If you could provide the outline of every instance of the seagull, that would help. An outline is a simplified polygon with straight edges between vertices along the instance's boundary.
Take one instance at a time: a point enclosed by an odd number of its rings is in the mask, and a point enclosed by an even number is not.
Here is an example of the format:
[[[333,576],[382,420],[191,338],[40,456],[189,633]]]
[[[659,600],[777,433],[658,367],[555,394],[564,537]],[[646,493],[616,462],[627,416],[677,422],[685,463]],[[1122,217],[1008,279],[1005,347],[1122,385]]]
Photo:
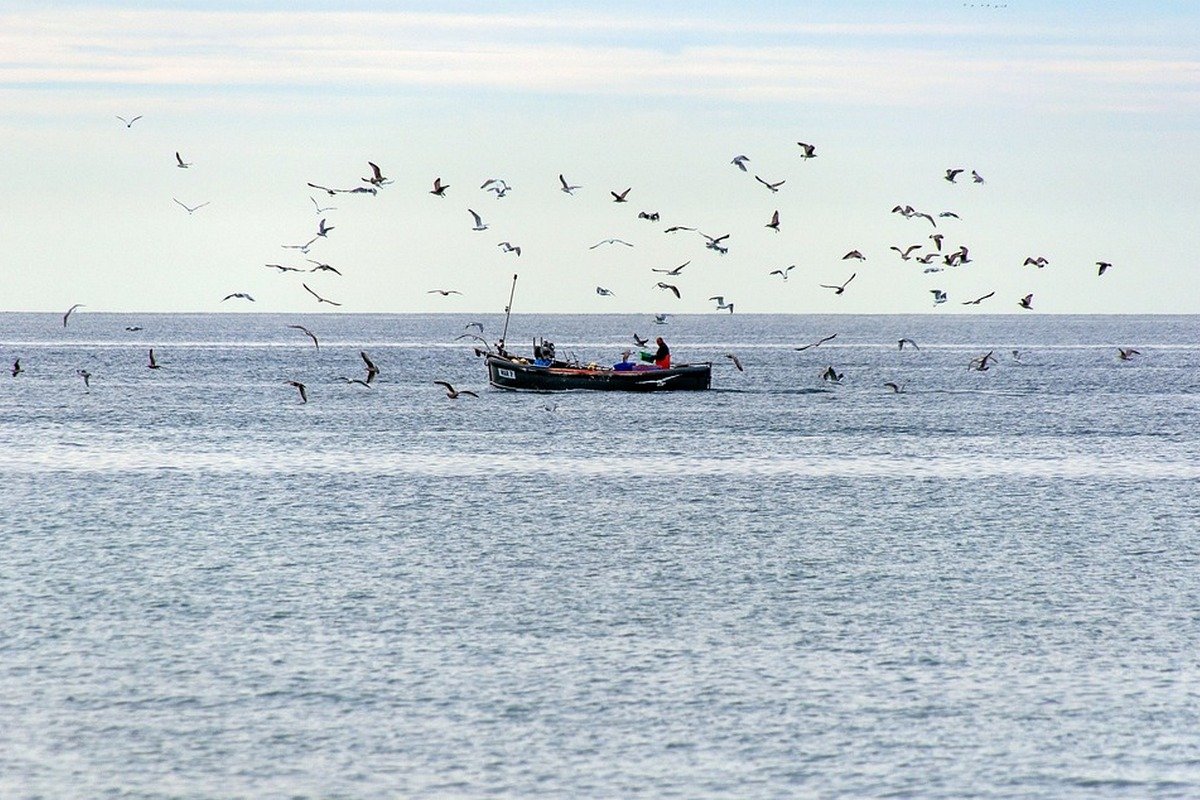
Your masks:
[[[596,286],[596,294],[602,296],[614,296],[614,293],[610,290],[600,286]]]
[[[840,383],[845,374],[836,372],[832,366],[828,366],[826,370],[822,373],[821,377],[823,381],[830,381],[834,383]]]
[[[153,348],[149,348],[149,352],[148,369],[159,369],[160,365],[158,364],[155,357]]]
[[[91,374],[88,370],[84,369],[77,369],[77,375],[83,378],[85,385],[86,389],[90,390],[90,382]]]
[[[465,324],[463,329],[475,328],[482,334],[484,330],[484,326],[483,323],[476,321],[472,321]]]
[[[714,296],[707,299],[717,302],[715,310],[728,310],[731,315],[734,311],[734,306],[733,302],[726,303],[723,296]]]
[[[1140,355],[1139,351],[1133,348],[1122,348],[1118,347],[1118,358],[1123,361],[1131,360],[1132,357],[1136,355]],[[16,369],[15,365],[13,369]],[[16,373],[14,370],[14,376]]]
[[[63,323],[63,327],[66,328],[68,323],[68,319],[73,312],[77,309],[81,307],[86,307],[82,304],[74,304],[65,313],[62,318]]]
[[[384,177],[379,166],[369,160],[368,164],[372,171],[372,176],[368,178],[362,178],[362,180],[376,187],[392,183],[392,181]]]
[[[944,234],[936,233],[932,234],[927,237],[934,242],[937,249],[940,253],[942,246],[942,242],[944,238]]]
[[[693,227],[683,226],[672,226],[664,230],[664,232],[669,234],[674,233],[680,231],[693,231],[697,230]]]
[[[381,372],[364,351],[360,351],[360,356],[367,368],[367,376],[366,381],[368,384],[372,383],[379,373]]]
[[[118,114],[116,118],[123,122],[127,128],[131,128],[133,124],[137,121],[142,118],[142,115],[138,115],[131,118],[132,119],[127,119],[119,115]]]
[[[561,186],[560,190],[565,193],[573,195],[574,191],[582,187],[578,185],[572,185],[568,183],[563,174],[559,174],[559,178]]]
[[[1102,261],[1095,262],[1098,268],[1097,276],[1102,276],[1113,265],[1109,262]]]
[[[797,142],[797,144],[802,150],[801,158],[808,159],[816,157],[815,149],[815,145],[809,144],[802,142]]]
[[[236,298],[237,299],[244,299],[249,301],[254,302],[254,298],[247,293],[235,292],[237,293],[232,293],[224,297],[221,302]]]
[[[648,338],[642,338],[636,332],[632,335],[636,346],[643,347],[647,345],[649,341]]]
[[[976,171],[972,169],[971,174],[974,183],[979,184],[985,183],[984,178]]]
[[[188,168],[192,165],[191,162],[184,162],[179,152],[177,150],[175,154],[177,163],[176,167],[185,169]]]
[[[1040,269],[1045,267],[1050,262],[1044,257],[1039,255],[1036,258],[1032,257],[1026,257],[1022,265],[1033,265]]]
[[[990,351],[984,355],[971,360],[968,367],[969,370],[982,371],[987,371],[989,368],[988,364],[989,360],[993,363],[999,363],[993,354],[995,351]]]
[[[11,369],[11,375],[14,377],[18,376],[22,371],[24,371],[20,364],[20,358],[16,358],[13,363]]]
[[[504,249],[504,252],[512,252],[516,254],[519,258],[521,254],[521,247],[516,245],[512,245],[509,241],[505,241],[498,244],[498,246]]]
[[[296,249],[303,253],[307,254],[311,245],[315,242],[318,237],[314,237],[301,245],[280,245],[284,249]]]
[[[918,350],[920,349],[915,341],[909,338],[905,337],[898,340],[898,349],[903,350],[906,344],[910,345],[914,349]]]
[[[893,382],[885,382],[883,386],[891,389],[895,393],[902,393],[904,390],[904,385]]]
[[[676,276],[680,275],[683,269],[690,264],[690,260],[682,264],[669,270],[665,269],[651,268],[651,272],[659,273],[670,276]]]
[[[706,248],[714,250],[723,255],[728,252],[728,248],[721,245],[721,244],[725,239],[729,238],[730,234],[726,234],[719,237],[712,237],[701,232],[701,236],[708,240],[706,245]]]
[[[310,196],[310,199],[313,203],[316,209],[316,213],[320,214],[330,210],[337,210],[337,207],[321,207],[315,199]]]
[[[288,324],[288,328],[296,329],[301,331],[309,337],[313,342],[316,349],[319,350],[319,342],[316,335],[304,326],[296,324]]]
[[[853,259],[861,261],[866,261],[865,257],[859,250],[855,249],[845,254],[842,258],[842,260],[846,260]]]
[[[837,333],[834,333],[811,343],[792,348],[797,351],[803,351],[808,349],[817,347],[824,343],[836,338]]]
[[[663,325],[664,324],[668,324],[669,318],[669,314],[655,314],[654,317],[655,324]]]
[[[834,290],[835,295],[839,295],[844,292],[847,285],[853,280],[857,273],[852,273],[850,277],[840,285],[826,285],[822,284],[820,288],[829,288]]]
[[[984,295],[979,297],[972,300],[964,301],[960,304],[967,305],[979,305],[983,301],[995,295],[995,290]]]
[[[736,155],[730,163],[734,165],[744,172],[748,171],[745,163],[750,160],[748,156],[742,155]]]
[[[755,179],[769,189],[773,193],[777,193],[781,185],[787,181],[783,180],[773,183],[769,182],[756,175]]]
[[[914,244],[902,249],[896,246],[890,246],[890,248],[898,253],[902,259],[906,261],[912,258],[911,253],[924,246],[920,244]]]
[[[958,175],[964,171],[962,168],[955,168],[951,169],[946,169],[944,179],[949,182],[955,183]]]
[[[628,187],[627,189],[622,192],[618,193],[614,191],[610,191],[610,193],[613,197],[615,202],[621,203],[628,202],[626,198],[632,187]]]
[[[478,398],[478,394],[469,390],[457,390],[448,382],[439,380],[432,383],[442,386],[446,389],[448,399],[456,399],[461,395],[467,395]]]
[[[128,332],[135,332],[144,330],[142,326],[126,326],[125,329]]]
[[[1010,351],[1014,362],[1018,363],[1022,363],[1020,357],[1020,351],[1015,349]]]
[[[326,303],[335,306],[340,306],[343,304],[329,300],[322,297],[304,283],[302,283],[302,287],[310,294],[317,299],[319,303]]]
[[[765,226],[779,233],[780,225],[779,211],[775,210],[769,222]]]
[[[478,335],[470,333],[464,333],[455,337],[455,340],[460,340],[466,338],[470,338],[475,340],[490,349],[489,344],[486,339]]]
[[[626,246],[633,247],[634,245],[621,239],[613,238],[605,239],[589,247],[588,249],[595,249],[603,245],[610,244],[621,244]]]
[[[487,230],[488,226],[482,219],[479,214],[468,207],[468,212],[472,215],[475,224],[471,230],[478,231],[482,231]]]
[[[656,287],[661,289],[670,291],[679,299],[681,299],[681,295],[677,286],[665,283],[661,281],[655,284]]]
[[[289,380],[285,382],[298,390],[302,403],[307,403],[307,392],[305,384],[294,380]]]
[[[449,187],[449,185],[442,185],[440,177],[434,179],[433,187],[430,193],[440,197],[445,197],[445,192]]]
[[[938,218],[948,218],[961,219],[959,215],[952,211],[943,211],[938,214]]]
[[[638,213],[638,218],[656,222],[661,218],[658,212],[648,212],[642,211]]]
[[[947,302],[947,294],[945,291],[938,289],[933,289],[929,291],[934,295],[934,304],[937,305]]]
[[[784,281],[788,281],[788,273],[797,267],[793,264],[783,269],[776,269],[769,272],[768,275],[779,275]]]
[[[319,271],[332,272],[340,276],[343,274],[334,267],[328,264],[311,259],[305,259],[316,266],[307,271],[312,272],[317,272]]]
[[[286,265],[270,263],[263,266],[276,269],[281,273],[290,272],[301,272],[306,271],[300,268]]]
[[[1023,308],[1028,310],[1032,310],[1033,293],[1029,293],[1022,298],[1018,301],[1018,305]]]
[[[334,226],[326,226],[326,218],[322,218],[319,222],[317,237],[326,237],[328,232],[334,229]]]
[[[739,372],[744,371],[744,368],[740,360],[736,354],[730,353],[726,353],[725,357],[730,360]]]
[[[504,197],[511,188],[504,179],[494,178],[489,178],[481,184],[480,189],[488,191],[492,191],[496,193],[498,199]]]
[[[373,389],[370,383],[361,379],[354,379],[343,376],[339,376],[339,380],[340,380],[348,384],[357,384],[369,389]]]
[[[207,201],[196,206],[190,207],[178,200],[174,198],[172,198],[175,202],[186,210],[189,215],[193,213],[197,210],[209,204],[212,201]]]
[[[919,263],[926,265],[930,264],[940,256],[937,252],[931,252],[915,258]],[[941,268],[930,269],[924,270],[924,272],[930,272],[941,271]]]
[[[435,290],[428,290],[427,293],[435,293],[440,295],[444,297],[448,296],[452,294],[457,294],[461,296],[462,292],[455,290],[433,289]]]

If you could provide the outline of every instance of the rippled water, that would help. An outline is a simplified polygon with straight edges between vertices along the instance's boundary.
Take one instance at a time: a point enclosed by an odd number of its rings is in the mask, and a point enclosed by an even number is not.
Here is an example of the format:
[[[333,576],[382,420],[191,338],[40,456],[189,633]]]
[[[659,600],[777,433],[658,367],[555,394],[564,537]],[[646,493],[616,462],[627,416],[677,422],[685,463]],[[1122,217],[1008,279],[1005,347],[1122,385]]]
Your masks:
[[[458,336],[467,316],[108,315],[76,313],[65,331],[56,315],[0,314],[0,358],[22,358],[21,376],[0,375],[0,797],[1200,797],[1200,434],[1200,327],[1195,317],[775,317],[728,315],[677,317],[661,328],[640,317],[514,317],[510,344],[544,334],[585,360],[610,360],[638,334],[666,336],[678,361],[714,360],[714,392],[657,395],[511,394],[487,389],[483,365]],[[337,380],[363,375],[362,348],[383,370],[374,390]],[[442,378],[482,396],[451,401],[430,381]],[[968,361],[993,349],[1000,363],[986,372],[968,371]],[[304,323],[322,337],[320,352],[288,323]],[[847,376],[837,387],[818,378],[829,364]],[[837,332],[837,339],[802,353],[792,347]],[[303,405],[288,379],[306,382],[311,400]],[[1137,347],[1142,356],[1121,363],[1116,347]],[[898,351],[900,336],[914,337],[922,349]],[[145,369],[149,345],[164,368]],[[502,321],[480,316],[494,338]]]

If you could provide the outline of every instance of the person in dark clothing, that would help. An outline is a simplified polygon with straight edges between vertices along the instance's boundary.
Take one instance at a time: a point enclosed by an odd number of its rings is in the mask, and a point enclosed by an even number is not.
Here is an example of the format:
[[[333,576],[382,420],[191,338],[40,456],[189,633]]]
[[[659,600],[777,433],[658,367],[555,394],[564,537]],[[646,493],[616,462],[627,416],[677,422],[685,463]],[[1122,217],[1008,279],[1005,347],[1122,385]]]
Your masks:
[[[657,337],[656,342],[657,346],[657,350],[652,359],[657,368],[664,369],[670,368],[671,362],[670,350],[662,337]]]

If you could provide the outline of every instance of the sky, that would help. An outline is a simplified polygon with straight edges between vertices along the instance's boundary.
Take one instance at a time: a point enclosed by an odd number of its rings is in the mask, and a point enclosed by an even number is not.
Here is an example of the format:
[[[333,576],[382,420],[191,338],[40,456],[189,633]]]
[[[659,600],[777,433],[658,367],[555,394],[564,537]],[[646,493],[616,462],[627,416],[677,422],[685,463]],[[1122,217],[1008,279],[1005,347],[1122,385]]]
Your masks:
[[[1200,313],[1200,4],[1188,2],[922,2],[509,3],[259,2],[107,3],[7,3],[0,10],[0,277],[0,310],[158,312],[497,312],[504,308],[513,274],[521,275],[513,310],[546,313],[716,313],[711,296],[722,295],[741,313],[1026,313],[1016,301],[1033,292],[1033,313]],[[905,261],[896,250],[920,244],[913,257],[936,250],[933,233],[941,233],[943,252],[968,247],[968,264]],[[305,184],[366,188],[370,161],[392,181],[375,194],[325,194]],[[308,258],[342,272],[280,272],[266,264],[313,268]],[[285,247],[313,240],[322,218],[332,229],[303,252]],[[491,177],[512,186],[503,198],[480,187]],[[929,213],[936,223],[891,212],[898,205]],[[707,248],[702,235],[725,236],[726,254]],[[435,177],[450,187],[443,198],[430,193]],[[651,272],[689,262],[677,277]],[[469,209],[479,213],[488,229],[475,232]],[[815,145],[816,158],[804,159],[798,141]],[[559,174],[582,189],[560,192]],[[841,295],[827,288],[855,275]],[[320,303],[302,284],[341,306]],[[256,300],[221,300],[236,291]],[[746,173],[730,161],[747,155]],[[779,231],[765,226],[778,210]]]

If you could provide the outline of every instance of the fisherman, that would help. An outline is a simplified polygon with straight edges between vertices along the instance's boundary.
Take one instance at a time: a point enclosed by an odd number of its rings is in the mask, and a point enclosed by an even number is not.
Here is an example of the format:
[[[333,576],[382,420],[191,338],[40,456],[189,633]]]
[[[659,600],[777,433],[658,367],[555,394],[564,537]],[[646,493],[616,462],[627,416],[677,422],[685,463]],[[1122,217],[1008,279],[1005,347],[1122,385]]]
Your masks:
[[[656,342],[658,347],[656,352],[652,357],[647,354],[642,355],[643,360],[652,361],[658,369],[666,369],[670,368],[671,362],[670,350],[662,337],[657,337]]]

